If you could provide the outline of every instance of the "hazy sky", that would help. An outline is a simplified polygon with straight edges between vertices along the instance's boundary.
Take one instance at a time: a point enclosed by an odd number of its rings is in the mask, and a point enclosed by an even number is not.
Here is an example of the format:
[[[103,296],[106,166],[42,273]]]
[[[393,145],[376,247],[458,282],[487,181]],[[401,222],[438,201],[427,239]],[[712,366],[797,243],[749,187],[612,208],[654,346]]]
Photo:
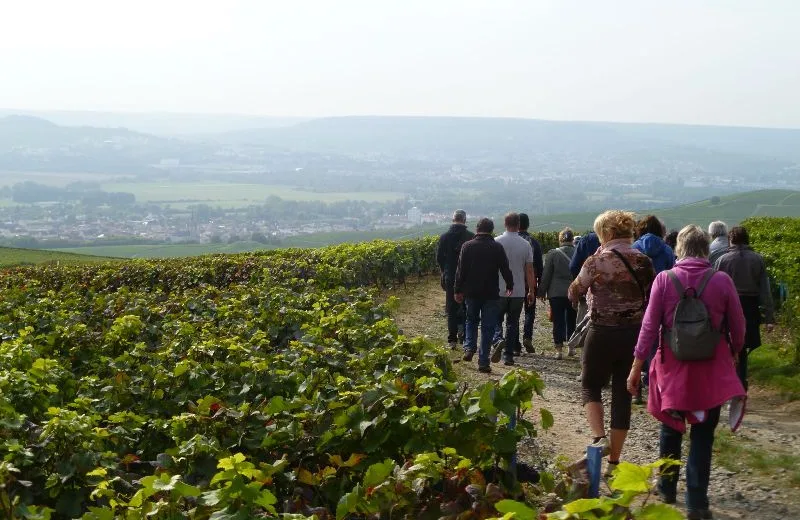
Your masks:
[[[290,116],[377,114],[505,116],[551,119],[676,122],[800,127],[800,0],[279,0],[1,0],[0,5],[0,108],[227,113]]]

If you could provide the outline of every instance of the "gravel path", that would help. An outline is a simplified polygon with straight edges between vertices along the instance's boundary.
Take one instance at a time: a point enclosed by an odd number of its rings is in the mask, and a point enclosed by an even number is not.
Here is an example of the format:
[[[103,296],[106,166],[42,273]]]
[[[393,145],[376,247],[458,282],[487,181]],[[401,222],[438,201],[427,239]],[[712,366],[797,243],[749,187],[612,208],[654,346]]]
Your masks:
[[[550,327],[543,304],[539,303],[534,335],[535,354],[524,354],[516,360],[518,367],[537,371],[546,383],[545,400],[536,399],[532,412],[538,414],[538,407],[544,407],[551,411],[555,419],[555,427],[520,445],[521,457],[528,458],[536,455],[550,458],[561,456],[569,460],[577,459],[584,451],[590,435],[580,401],[580,384],[575,380],[581,368],[577,359],[555,360]],[[758,519],[771,520],[800,518],[800,493],[796,487],[791,487],[785,470],[762,476],[750,470],[738,473],[715,466],[712,471],[710,494],[711,506],[717,519]],[[765,391],[752,391],[744,424],[736,434],[758,443],[769,450],[791,451],[800,436],[800,403],[782,404]],[[437,281],[429,278],[410,283],[407,287],[394,293],[401,301],[395,320],[407,335],[428,335],[432,340],[444,343],[446,339],[446,324],[443,312],[444,296]],[[623,460],[639,463],[648,463],[658,459],[659,423],[652,418],[643,406],[634,405],[631,428],[623,453]],[[491,378],[498,379],[508,369],[501,364],[493,364],[493,374],[478,374],[476,363],[461,363],[459,353],[454,351],[453,360],[461,379],[476,384]],[[725,412],[718,430],[727,429]],[[678,507],[682,506],[683,494],[680,490]],[[688,446],[684,446],[684,457],[688,452]]]

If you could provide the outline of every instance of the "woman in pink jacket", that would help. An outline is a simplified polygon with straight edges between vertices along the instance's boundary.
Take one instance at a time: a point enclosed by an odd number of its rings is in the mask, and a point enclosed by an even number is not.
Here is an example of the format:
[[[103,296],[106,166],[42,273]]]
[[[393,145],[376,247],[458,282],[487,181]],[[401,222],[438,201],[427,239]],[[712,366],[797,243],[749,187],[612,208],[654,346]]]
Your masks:
[[[710,476],[714,431],[719,421],[721,406],[731,399],[745,396],[745,391],[737,375],[734,359],[744,343],[745,323],[737,292],[732,280],[726,273],[716,272],[710,277],[699,298],[705,304],[712,326],[728,333],[722,334],[712,358],[699,361],[681,361],[676,358],[666,340],[664,333],[673,327],[673,318],[680,296],[667,270],[656,276],[635,350],[635,359],[628,381],[628,390],[635,395],[640,383],[640,371],[654,342],[659,341],[659,349],[651,365],[648,407],[649,412],[662,423],[660,438],[660,457],[680,460],[682,437],[687,428],[686,423],[691,424],[690,449],[686,467],[688,519],[712,519],[707,493]],[[672,270],[685,290],[697,289],[710,269],[708,235],[698,226],[691,225],[682,229],[678,235],[676,252],[679,260]],[[658,490],[666,503],[676,502],[678,467],[662,470]]]

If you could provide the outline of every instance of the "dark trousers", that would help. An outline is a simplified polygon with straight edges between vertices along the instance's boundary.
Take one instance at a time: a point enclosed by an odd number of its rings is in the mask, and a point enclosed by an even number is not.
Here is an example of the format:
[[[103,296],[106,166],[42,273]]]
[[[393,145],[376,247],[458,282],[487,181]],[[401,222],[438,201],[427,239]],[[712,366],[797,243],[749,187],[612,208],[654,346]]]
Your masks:
[[[454,288],[453,281],[445,280],[446,303],[445,307],[447,316],[448,335],[447,339],[448,343],[455,343],[458,339],[458,332],[464,329],[466,317],[465,308],[464,304],[456,302],[454,298]]]
[[[490,345],[496,331],[497,325],[498,308],[499,304],[498,299],[487,300],[471,298],[465,299],[466,309],[466,320],[464,348],[465,352],[475,352],[477,349],[479,357],[478,365],[482,367],[486,367],[490,366]],[[480,349],[477,345],[478,326],[480,324],[481,334]]]
[[[584,405],[590,402],[602,402],[602,389],[611,379],[611,389],[610,424],[612,429],[628,430],[630,428],[631,402],[632,396],[627,390],[627,380],[634,357],[634,350],[639,332],[639,326],[602,326],[591,323],[585,339],[582,366],[582,396]]]
[[[577,311],[569,301],[567,297],[551,297],[550,303],[552,314],[553,340],[555,344],[562,344],[568,340],[572,335],[576,326]]]
[[[525,300],[524,307],[524,316],[523,335],[523,339],[532,339],[533,335],[533,327],[535,319],[536,313],[536,303],[535,301],[529,306]]]
[[[710,479],[712,452],[714,437],[714,432],[720,417],[720,406],[708,411],[708,416],[705,422],[691,425],[689,454],[686,466],[686,481],[687,485],[686,504],[689,510],[707,509],[709,505],[707,493]],[[660,437],[660,458],[670,458],[680,461],[681,455],[682,433],[662,423]],[[661,492],[669,496],[674,496],[677,491],[677,484],[679,473],[679,467],[675,466],[662,471],[659,484]]]
[[[506,342],[504,354],[504,359],[509,360],[513,360],[513,356],[521,351],[521,347],[519,335],[519,324],[525,298],[517,297],[516,298],[500,297],[499,302],[497,328],[493,340],[497,341],[503,338],[503,323],[505,319],[505,338]]]
[[[740,352],[738,356],[737,374],[744,387],[745,391],[748,391],[748,361],[749,351],[745,346]]]

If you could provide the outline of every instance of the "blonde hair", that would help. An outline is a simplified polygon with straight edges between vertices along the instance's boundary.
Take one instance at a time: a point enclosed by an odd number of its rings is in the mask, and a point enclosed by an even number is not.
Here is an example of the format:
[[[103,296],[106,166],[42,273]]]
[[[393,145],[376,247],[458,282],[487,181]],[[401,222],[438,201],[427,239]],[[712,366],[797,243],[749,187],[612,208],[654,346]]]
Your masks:
[[[593,228],[601,243],[616,239],[627,238],[633,239],[634,235],[634,231],[636,224],[634,213],[620,210],[609,210],[597,216],[594,222]]]
[[[709,256],[710,242],[709,236],[703,229],[696,225],[687,225],[678,232],[675,254],[680,259],[689,257],[702,258],[706,258]]]

